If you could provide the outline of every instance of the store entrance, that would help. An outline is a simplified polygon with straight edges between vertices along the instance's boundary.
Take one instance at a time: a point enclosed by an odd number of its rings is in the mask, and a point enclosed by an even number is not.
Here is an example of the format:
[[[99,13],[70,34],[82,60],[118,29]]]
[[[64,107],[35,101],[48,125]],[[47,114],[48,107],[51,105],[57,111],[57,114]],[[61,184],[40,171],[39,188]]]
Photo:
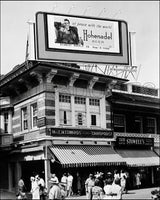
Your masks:
[[[36,173],[37,173],[44,179],[45,176],[44,171],[44,162],[43,160],[41,161],[25,161],[21,163],[22,175],[26,188],[26,192],[29,192],[31,190],[31,186],[30,177],[34,175]]]

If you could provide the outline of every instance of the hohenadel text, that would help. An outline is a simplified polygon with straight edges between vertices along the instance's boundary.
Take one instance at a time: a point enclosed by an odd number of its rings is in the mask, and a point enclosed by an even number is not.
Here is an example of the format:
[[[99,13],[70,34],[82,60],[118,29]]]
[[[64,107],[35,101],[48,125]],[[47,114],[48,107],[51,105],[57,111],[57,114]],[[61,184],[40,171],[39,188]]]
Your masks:
[[[101,39],[112,40],[112,33],[111,31],[108,35],[108,31],[107,33],[106,31],[104,35],[101,35],[93,34],[92,29],[89,34],[88,30],[83,30],[83,39],[84,41],[88,41],[88,39]]]

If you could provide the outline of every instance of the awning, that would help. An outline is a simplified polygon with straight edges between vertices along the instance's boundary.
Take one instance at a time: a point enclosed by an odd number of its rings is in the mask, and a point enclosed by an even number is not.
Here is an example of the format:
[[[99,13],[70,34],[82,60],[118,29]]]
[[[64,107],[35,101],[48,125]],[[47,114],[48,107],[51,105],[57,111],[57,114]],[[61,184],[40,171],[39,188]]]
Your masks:
[[[64,167],[76,167],[91,166],[95,166],[100,165],[98,166],[105,165],[120,165],[126,164],[123,158],[118,155],[111,147],[105,146],[96,146],[86,145],[82,146],[78,145],[73,145],[69,146],[65,145],[57,145],[59,146],[54,146],[50,147],[51,152],[52,152],[62,165]]]
[[[154,150],[159,157],[160,155],[160,147],[156,147],[158,148],[154,148]]]
[[[132,166],[156,166],[160,165],[160,162],[159,158],[156,154],[156,153],[151,150],[117,150],[117,153],[126,161],[127,165]]]

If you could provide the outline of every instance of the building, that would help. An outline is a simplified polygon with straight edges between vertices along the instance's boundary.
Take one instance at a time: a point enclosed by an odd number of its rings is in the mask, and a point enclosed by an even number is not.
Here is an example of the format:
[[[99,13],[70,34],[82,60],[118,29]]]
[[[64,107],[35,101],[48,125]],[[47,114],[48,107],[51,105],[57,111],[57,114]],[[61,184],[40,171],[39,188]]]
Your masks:
[[[45,179],[46,187],[49,188],[48,181],[52,173],[56,173],[59,180],[64,172],[70,172],[74,178],[73,191],[77,193],[77,186],[78,174],[81,178],[81,182],[82,194],[84,191],[84,183],[89,174],[101,171],[105,176],[108,171],[113,173],[115,169],[128,171],[130,175],[131,188],[135,187],[134,182],[135,173],[138,171],[143,175],[143,181],[149,180],[150,186],[158,185],[159,165],[159,157],[158,153],[160,129],[158,125],[160,120],[159,107],[160,100],[158,94],[158,89],[144,87],[128,84],[129,80],[94,72],[90,72],[81,68],[79,62],[88,63],[107,63],[123,65],[129,65],[128,29],[127,23],[123,21],[89,18],[85,17],[38,12],[36,15],[36,24],[30,23],[30,39],[28,43],[29,55],[24,63],[16,66],[6,76],[1,76],[0,85],[0,117],[1,121],[0,144],[1,170],[0,188],[15,191],[19,180],[22,175],[28,192],[31,186],[30,179],[34,172],[39,174]],[[56,36],[55,32],[54,21],[59,23],[67,17],[75,25],[78,21],[80,25],[76,27],[80,36],[84,37],[83,44],[76,45],[74,44],[60,44],[55,42]],[[101,35],[98,34],[101,29]]]
[[[137,171],[137,169],[150,174],[151,185],[158,185],[159,159],[153,148],[159,147],[159,127],[158,125],[160,117],[159,112],[159,100],[156,89],[150,89],[153,94],[147,95],[137,92],[139,88],[132,85],[126,84],[127,80],[95,73],[87,72],[74,65],[55,63],[31,61],[17,66],[8,74],[1,79],[1,136],[0,150],[1,152],[1,166],[3,170],[2,177],[1,187],[11,190],[14,190],[20,177],[23,176],[28,192],[30,189],[30,181],[29,179],[33,172],[40,173],[47,183],[51,173],[56,173],[59,179],[64,172],[71,172],[76,181],[77,172],[82,176],[82,184],[90,172],[103,171],[105,174],[108,170],[112,172],[116,169],[125,169],[133,173]],[[121,138],[139,139],[139,144],[135,152],[127,143],[119,145],[116,141]],[[76,193],[76,183],[74,190]],[[145,87],[141,89],[147,90]],[[133,183],[130,187],[134,187]],[[132,178],[135,175],[131,174]],[[136,158],[139,156],[140,160]]]

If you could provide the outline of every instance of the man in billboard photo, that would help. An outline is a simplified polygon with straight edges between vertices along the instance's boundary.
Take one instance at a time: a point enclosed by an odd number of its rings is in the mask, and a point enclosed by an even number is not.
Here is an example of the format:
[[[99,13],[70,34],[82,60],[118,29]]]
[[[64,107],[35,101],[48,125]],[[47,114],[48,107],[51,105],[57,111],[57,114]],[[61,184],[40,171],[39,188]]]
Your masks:
[[[72,44],[78,45],[79,44],[79,40],[78,31],[77,27],[71,26],[70,25],[70,21],[68,19],[64,19],[64,22],[63,23],[59,23],[55,22],[55,26],[57,30],[57,36],[56,43]]]

